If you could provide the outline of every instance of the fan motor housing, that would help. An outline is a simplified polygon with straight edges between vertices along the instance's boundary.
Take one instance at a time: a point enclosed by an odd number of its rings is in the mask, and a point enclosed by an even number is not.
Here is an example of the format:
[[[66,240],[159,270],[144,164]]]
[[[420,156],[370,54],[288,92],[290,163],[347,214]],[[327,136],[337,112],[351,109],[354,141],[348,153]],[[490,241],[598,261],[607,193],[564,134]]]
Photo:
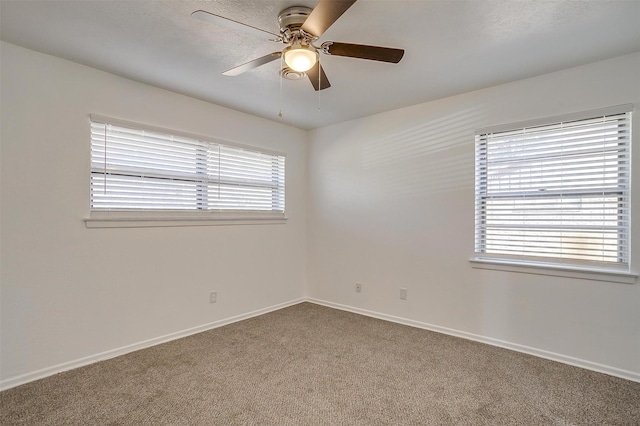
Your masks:
[[[281,11],[278,17],[278,21],[280,26],[281,31],[284,32],[288,29],[291,30],[299,29],[306,20],[312,11],[312,9],[307,7],[301,6],[294,6],[288,8]]]

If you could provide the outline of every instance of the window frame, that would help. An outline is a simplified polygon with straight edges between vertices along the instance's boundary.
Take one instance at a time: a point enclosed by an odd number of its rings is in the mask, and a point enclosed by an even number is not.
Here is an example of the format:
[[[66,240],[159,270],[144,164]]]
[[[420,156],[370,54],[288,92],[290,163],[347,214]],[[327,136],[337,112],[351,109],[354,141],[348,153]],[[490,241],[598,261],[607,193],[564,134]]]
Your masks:
[[[168,227],[195,226],[284,224],[287,220],[286,211],[230,209],[214,209],[208,210],[194,209],[94,209],[91,205],[91,176],[94,170],[89,159],[89,186],[88,191],[89,207],[89,216],[84,218],[85,226],[91,228]],[[263,154],[282,157],[285,166],[283,185],[283,200],[286,193],[286,154],[282,152],[263,148],[171,129],[94,114],[89,114],[89,129],[92,123],[104,123],[130,129],[157,133],[167,136],[179,137],[235,149],[240,149]],[[92,152],[89,144],[89,154]]]
[[[470,259],[472,268],[532,274],[557,276],[624,283],[634,283],[639,275],[631,269],[638,265],[632,265],[632,255],[633,247],[631,243],[632,217],[632,191],[631,184],[632,164],[632,136],[630,127],[628,138],[628,160],[629,186],[626,197],[626,206],[629,210],[628,216],[629,222],[627,226],[627,268],[622,268],[616,263],[610,266],[602,265],[584,265],[564,259],[556,258],[554,262],[548,259],[538,260],[532,259],[533,256],[519,258],[500,254],[488,253],[482,248],[482,244],[486,244],[486,238],[478,236],[482,232],[478,220],[487,212],[482,207],[483,198],[479,193],[479,157],[478,138],[482,135],[514,131],[525,128],[551,126],[557,123],[586,120],[590,118],[630,113],[629,124],[631,127],[634,107],[631,103],[607,108],[533,120],[478,129],[475,133],[475,169],[476,177],[474,197],[475,196],[474,257]]]

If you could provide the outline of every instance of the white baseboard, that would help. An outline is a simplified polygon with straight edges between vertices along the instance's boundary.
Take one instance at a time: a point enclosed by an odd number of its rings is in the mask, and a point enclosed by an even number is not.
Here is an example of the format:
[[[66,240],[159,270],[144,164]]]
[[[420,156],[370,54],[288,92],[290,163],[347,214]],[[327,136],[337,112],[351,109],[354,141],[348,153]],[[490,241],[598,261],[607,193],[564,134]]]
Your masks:
[[[0,391],[8,389],[59,373],[70,370],[146,348],[163,343],[192,335],[274,311],[306,301],[306,298],[300,298],[286,302],[228,318],[176,332],[154,338],[118,348],[99,353],[78,359],[6,379],[0,380]]]
[[[636,382],[640,382],[640,373],[624,370],[614,367],[592,362],[578,358],[543,350],[518,344],[488,337],[435,325],[409,319],[353,307],[323,300],[312,298],[305,299],[309,302],[328,307],[342,310],[367,316],[440,333],[475,341],[511,350],[524,353],[594,371],[617,377]]]
[[[85,357],[21,375],[0,380],[0,391],[8,389],[59,373],[122,355],[142,349],[202,332],[281,309],[307,301],[316,304],[401,324],[445,334],[524,353],[559,362],[602,373],[640,383],[640,373],[625,370],[577,358],[488,337],[413,320],[313,298],[304,297],[279,304],[169,334]]]

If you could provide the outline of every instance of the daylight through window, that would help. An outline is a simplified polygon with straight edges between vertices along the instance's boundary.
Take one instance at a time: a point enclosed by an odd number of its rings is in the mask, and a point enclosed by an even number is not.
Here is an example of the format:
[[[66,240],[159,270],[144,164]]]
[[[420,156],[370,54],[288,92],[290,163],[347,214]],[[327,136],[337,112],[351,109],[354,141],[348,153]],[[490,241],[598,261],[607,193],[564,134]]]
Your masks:
[[[493,131],[481,131],[476,134],[476,185],[475,246],[476,258],[519,262],[629,269],[630,196],[630,140],[631,106],[625,106],[609,110],[602,114],[593,114],[561,121],[549,120],[544,124]]]
[[[92,118],[91,127],[91,211],[160,211],[201,212],[275,212],[284,214],[285,202],[285,156],[154,131],[127,127],[98,121]]]

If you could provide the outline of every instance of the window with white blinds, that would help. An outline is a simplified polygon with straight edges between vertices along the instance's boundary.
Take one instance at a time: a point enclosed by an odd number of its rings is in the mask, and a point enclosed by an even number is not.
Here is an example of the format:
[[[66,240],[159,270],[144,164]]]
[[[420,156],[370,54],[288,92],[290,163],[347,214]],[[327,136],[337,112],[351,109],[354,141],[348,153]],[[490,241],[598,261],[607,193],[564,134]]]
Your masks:
[[[285,157],[281,155],[169,134],[157,131],[112,124],[91,118],[91,159],[90,204],[92,211],[166,211],[189,212],[256,212],[285,213]]]
[[[475,250],[477,259],[487,259],[566,266],[629,270],[631,141],[631,106],[623,106],[610,109],[600,114],[594,113],[561,121],[552,120],[526,127],[477,132],[476,139]]]

